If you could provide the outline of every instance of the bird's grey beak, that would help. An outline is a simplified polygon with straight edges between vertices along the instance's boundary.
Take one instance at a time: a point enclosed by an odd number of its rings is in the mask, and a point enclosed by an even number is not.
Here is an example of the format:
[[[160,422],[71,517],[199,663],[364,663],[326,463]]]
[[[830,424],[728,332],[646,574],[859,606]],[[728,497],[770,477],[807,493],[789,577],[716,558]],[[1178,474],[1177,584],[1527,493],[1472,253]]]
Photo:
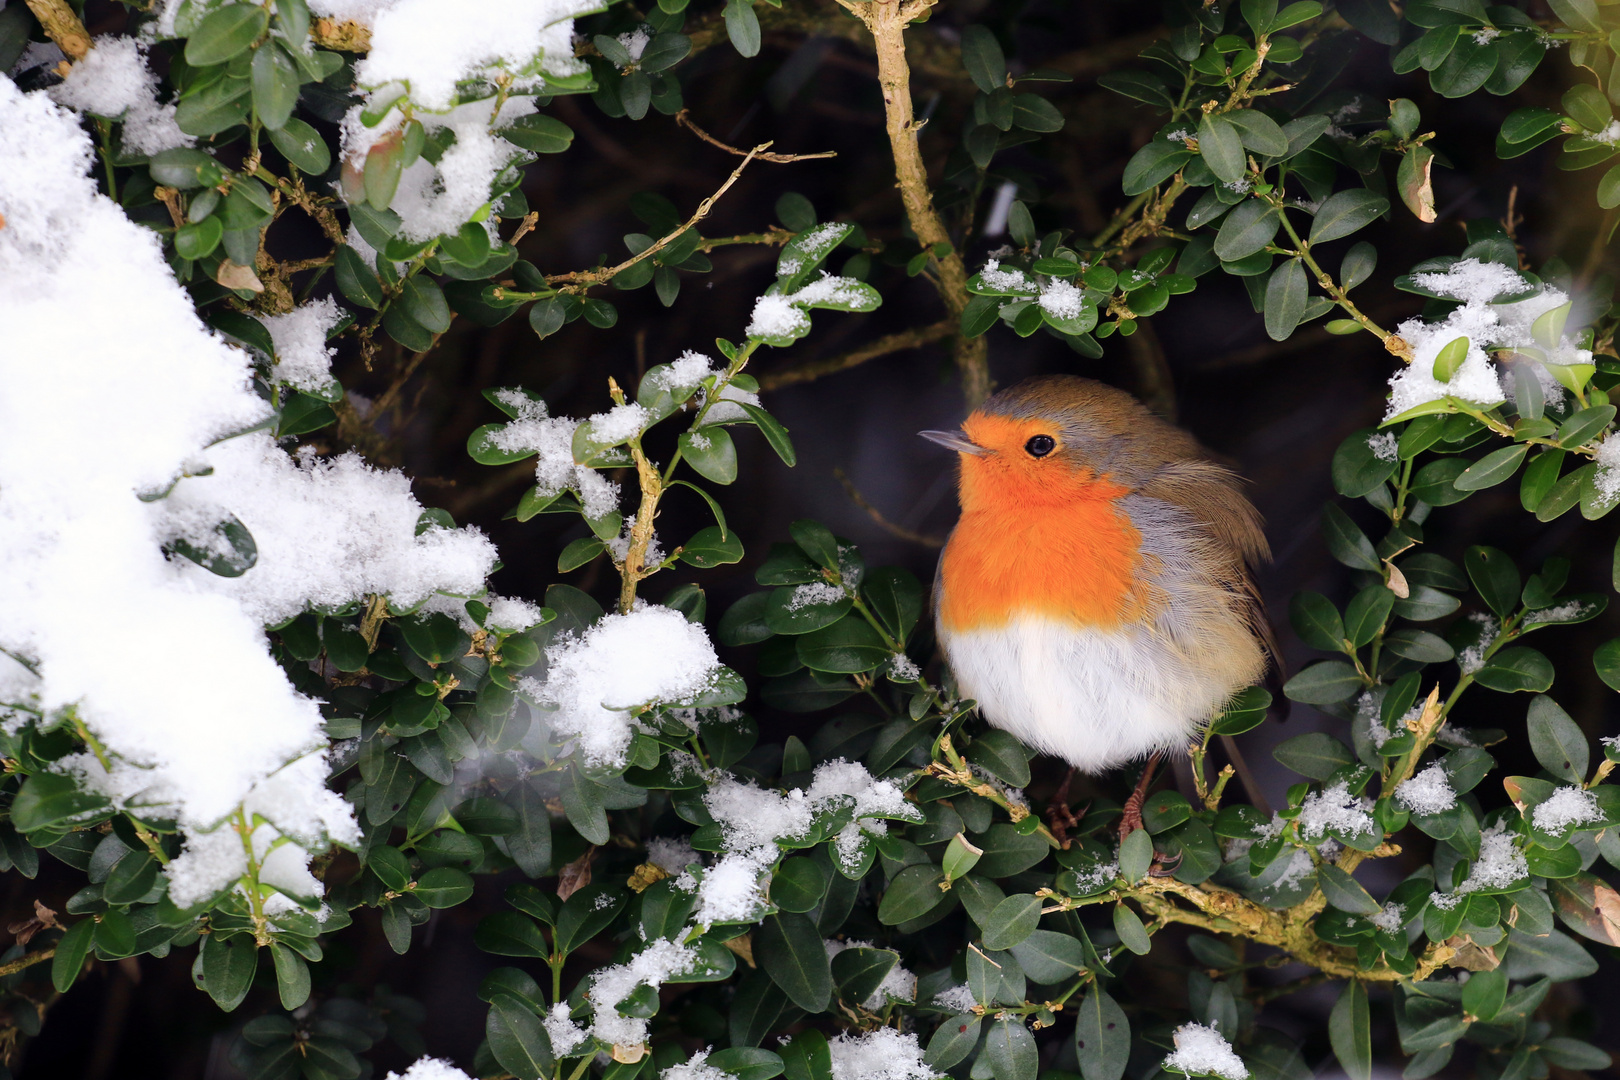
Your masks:
[[[918,433],[921,437],[956,452],[982,456],[989,453],[988,449],[977,444],[958,431],[925,430]]]

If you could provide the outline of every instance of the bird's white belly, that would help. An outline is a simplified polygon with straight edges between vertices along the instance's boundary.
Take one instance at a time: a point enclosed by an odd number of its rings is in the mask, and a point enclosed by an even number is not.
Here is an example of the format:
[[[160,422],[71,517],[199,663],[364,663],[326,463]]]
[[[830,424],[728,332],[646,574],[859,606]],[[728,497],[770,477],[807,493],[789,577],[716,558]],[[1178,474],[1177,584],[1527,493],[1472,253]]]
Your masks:
[[[950,632],[940,627],[940,641],[962,696],[975,699],[984,718],[1032,747],[1063,758],[1083,771],[1098,772],[1187,742],[1244,682],[1249,673],[1200,671],[1144,629],[1125,628],[1113,631],[1083,628],[1035,616],[1025,616],[996,629]]]

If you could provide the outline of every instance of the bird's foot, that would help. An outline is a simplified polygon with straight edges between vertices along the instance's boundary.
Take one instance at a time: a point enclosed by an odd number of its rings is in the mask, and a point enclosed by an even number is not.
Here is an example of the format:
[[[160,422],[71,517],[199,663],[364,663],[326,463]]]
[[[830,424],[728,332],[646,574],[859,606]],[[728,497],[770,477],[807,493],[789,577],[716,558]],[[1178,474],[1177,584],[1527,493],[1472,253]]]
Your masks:
[[[1142,811],[1148,791],[1160,760],[1160,754],[1155,753],[1148,761],[1132,794],[1125,803],[1119,830],[1119,837],[1122,842],[1130,834],[1144,827]]]
[[[1045,814],[1048,827],[1056,839],[1061,843],[1067,843],[1067,830],[1077,825],[1080,819],[1069,807],[1069,788],[1077,770],[1071,766],[1049,802]]]
[[[1175,874],[1182,860],[1182,855],[1179,851],[1171,857],[1159,852],[1155,852],[1149,871],[1149,877],[1170,877]]]

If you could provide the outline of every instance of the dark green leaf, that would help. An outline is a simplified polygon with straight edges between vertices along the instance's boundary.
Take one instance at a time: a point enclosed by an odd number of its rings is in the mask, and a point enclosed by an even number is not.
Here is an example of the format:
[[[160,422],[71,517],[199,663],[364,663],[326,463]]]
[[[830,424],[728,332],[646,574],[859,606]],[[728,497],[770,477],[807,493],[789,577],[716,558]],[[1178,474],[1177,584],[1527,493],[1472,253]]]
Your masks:
[[[762,967],[795,1004],[811,1013],[820,1012],[828,1006],[833,990],[832,974],[822,938],[813,921],[801,914],[784,913],[767,916],[754,932],[753,950]]]

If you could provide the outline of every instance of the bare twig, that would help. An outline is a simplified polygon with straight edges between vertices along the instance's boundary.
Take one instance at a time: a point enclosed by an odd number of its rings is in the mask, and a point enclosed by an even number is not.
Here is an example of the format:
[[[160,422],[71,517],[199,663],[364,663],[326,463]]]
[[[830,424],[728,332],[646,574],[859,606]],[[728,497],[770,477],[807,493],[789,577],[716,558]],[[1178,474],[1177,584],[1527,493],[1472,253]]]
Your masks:
[[[596,284],[604,283],[643,260],[653,256],[706,217],[720,197],[737,181],[750,162],[771,146],[771,141],[755,146],[717,190],[701,202],[691,217],[682,225],[660,238],[641,252],[613,267],[571,272],[547,277],[548,284],[563,284],[572,286],[565,291],[581,292]]]
[[[748,152],[729,145],[714,137],[693,122],[690,117],[690,109],[683,108],[677,113],[675,118],[678,124],[687,128],[705,142],[735,156],[747,158]],[[758,160],[775,163],[790,163],[799,161],[837,157],[836,151],[832,151],[802,154],[782,154],[756,151],[754,155]]]
[[[944,538],[911,530],[892,522],[862,494],[841,468],[834,468],[834,474],[852,501],[867,514],[879,527],[899,538],[932,548],[941,548],[944,543]]]
[[[892,353],[922,346],[948,337],[957,329],[956,320],[945,320],[931,325],[886,335],[860,348],[831,357],[806,362],[781,370],[760,375],[760,389],[768,391],[813,380],[855,367],[866,362]]]
[[[17,973],[33,965],[52,958],[56,954],[55,946],[28,954],[7,964],[0,964],[0,977],[6,977]]]

